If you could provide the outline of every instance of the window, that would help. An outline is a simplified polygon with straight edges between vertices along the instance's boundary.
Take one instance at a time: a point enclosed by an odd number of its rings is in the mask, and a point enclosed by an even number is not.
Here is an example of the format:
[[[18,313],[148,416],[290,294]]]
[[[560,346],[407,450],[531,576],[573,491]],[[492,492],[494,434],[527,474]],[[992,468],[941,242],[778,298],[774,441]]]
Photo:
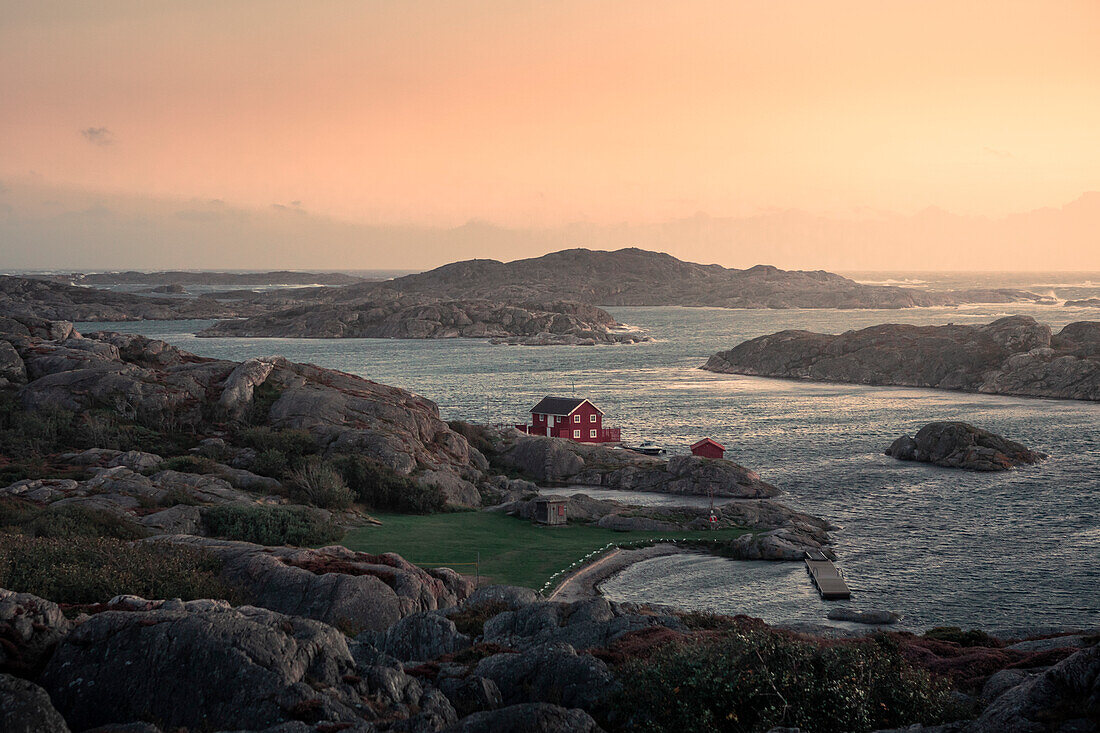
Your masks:
[[[581,438],[581,431],[579,430],[574,430],[573,433],[573,437],[577,439]]]
[[[597,430],[595,429],[591,429],[590,432],[590,438],[596,438],[597,436]]]
[[[573,421],[574,423],[578,423],[581,421],[581,417],[578,413],[573,416]]]
[[[590,415],[590,422],[592,423],[596,423],[597,419],[597,415],[594,413]]]
[[[555,422],[558,423],[560,423],[562,419],[561,416],[556,416],[555,418]]]

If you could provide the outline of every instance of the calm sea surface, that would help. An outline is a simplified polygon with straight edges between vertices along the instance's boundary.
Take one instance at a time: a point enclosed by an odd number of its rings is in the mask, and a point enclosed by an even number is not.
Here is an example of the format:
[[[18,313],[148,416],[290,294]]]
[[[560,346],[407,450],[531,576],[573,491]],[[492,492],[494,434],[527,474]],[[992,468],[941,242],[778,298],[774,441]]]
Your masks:
[[[393,340],[197,339],[191,334],[208,322],[186,321],[79,325],[82,331],[106,329],[141,333],[166,340],[201,355],[232,359],[273,354],[338,369],[418,392],[438,402],[443,417],[507,423],[524,420],[526,409],[546,393],[588,396],[606,412],[605,425],[622,427],[625,441],[652,439],[679,453],[701,436],[711,436],[729,447],[728,457],[753,469],[786,492],[781,501],[834,522],[839,564],[853,589],[852,608],[896,610],[910,629],[944,624],[1003,628],[1023,626],[1100,626],[1100,404],[978,395],[931,390],[832,385],[714,374],[697,369],[711,353],[763,334],[792,327],[834,333],[884,322],[925,324],[982,323],[1008,314],[1030,314],[1056,328],[1076,320],[1100,320],[1100,309],[1047,306],[978,306],[894,311],[767,311],[650,307],[609,309],[620,321],[646,329],[658,340],[631,347],[509,347],[468,340],[410,341]],[[683,555],[652,559],[629,568],[603,587],[612,599],[661,602],[716,612],[751,614],[772,622],[822,620],[830,606],[818,599],[800,563],[740,562],[705,556]],[[970,473],[894,461],[881,453],[894,438],[933,420],[966,420],[1052,455],[1037,467],[996,474]],[[1096,279],[1073,281],[1074,296],[1100,293]]]

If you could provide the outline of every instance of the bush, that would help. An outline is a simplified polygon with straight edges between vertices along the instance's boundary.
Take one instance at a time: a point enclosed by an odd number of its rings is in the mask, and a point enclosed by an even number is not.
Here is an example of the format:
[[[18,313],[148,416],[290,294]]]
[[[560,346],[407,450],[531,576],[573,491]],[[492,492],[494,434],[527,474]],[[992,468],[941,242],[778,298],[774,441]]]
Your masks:
[[[148,544],[131,544],[117,539],[82,537],[59,539],[8,534],[0,537],[0,586],[14,591],[31,593],[58,603],[83,604],[104,602],[117,595],[132,594],[152,599],[177,598],[188,600],[203,598],[221,598],[237,602],[236,594],[217,577],[223,564],[214,555],[199,549],[162,543]]]
[[[448,426],[455,432],[463,436],[471,446],[487,457],[493,456],[496,452],[491,442],[488,438],[483,427],[459,420],[448,421]]]
[[[730,731],[745,732],[766,731],[778,726],[797,727],[817,733],[841,733],[867,731],[941,719],[951,702],[945,685],[933,681],[927,672],[907,663],[892,640],[882,635],[858,642],[821,646],[771,630],[749,630],[693,643],[663,645],[645,660],[630,661],[617,673],[624,686],[613,702],[609,717],[615,729],[637,731]]]
[[[29,502],[9,499],[0,501],[0,527],[34,537],[61,539],[77,537],[106,537],[125,540],[140,539],[150,534],[146,528],[124,517],[105,510],[88,508],[77,505],[68,505],[44,508]]]
[[[185,473],[200,474],[208,474],[216,472],[217,466],[215,462],[210,459],[193,455],[182,455],[170,458],[164,461],[157,467],[156,471],[169,470]]]
[[[290,475],[288,484],[292,498],[298,501],[327,509],[337,510],[349,508],[355,496],[345,483],[339,472],[331,465],[325,462],[315,460],[307,463]]]
[[[376,511],[388,511],[411,514],[427,514],[443,510],[447,499],[438,487],[424,487],[399,474],[380,462],[356,455],[341,455],[333,459],[333,465],[359,501]]]
[[[316,546],[338,541],[343,537],[343,530],[334,522],[316,511],[301,507],[246,507],[226,505],[209,508],[203,511],[203,522],[208,535],[227,539],[244,541],[265,545]]]
[[[925,631],[923,637],[939,641],[953,642],[965,647],[979,646],[984,647],[1001,647],[1005,643],[976,628],[965,632],[959,627],[936,627]]]
[[[317,453],[318,447],[316,441],[308,431],[292,429],[276,430],[266,427],[247,428],[237,433],[237,439],[246,446],[254,449],[258,452],[270,450],[275,450],[283,453],[295,468],[303,457]]]
[[[275,478],[280,478],[286,473],[289,468],[289,462],[286,456],[281,451],[274,449],[269,449],[263,451],[258,454],[251,467],[252,471],[258,474]]]

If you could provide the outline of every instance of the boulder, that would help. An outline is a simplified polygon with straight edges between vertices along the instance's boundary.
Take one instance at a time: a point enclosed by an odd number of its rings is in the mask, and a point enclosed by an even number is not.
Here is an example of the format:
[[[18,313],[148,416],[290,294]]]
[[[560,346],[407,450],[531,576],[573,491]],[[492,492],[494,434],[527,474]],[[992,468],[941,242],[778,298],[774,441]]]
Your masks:
[[[456,605],[470,593],[471,583],[449,569],[424,570],[391,553],[376,555],[354,552],[338,545],[317,549],[261,546],[249,543],[181,535],[163,535],[144,542],[169,542],[200,547],[218,556],[224,563],[221,576],[230,585],[241,588],[256,605],[280,612],[323,621],[350,632],[386,630],[401,618],[412,614]]]
[[[143,472],[152,470],[163,464],[163,459],[160,455],[134,450],[121,453],[107,461],[107,466],[110,467],[122,466],[136,472]]]
[[[437,612],[425,612],[406,616],[395,623],[383,632],[375,632],[366,639],[381,651],[405,662],[412,661],[428,661],[460,650],[470,646],[471,639],[457,630],[453,621]]]
[[[230,417],[239,417],[251,404],[255,388],[264,383],[275,367],[274,359],[263,359],[251,358],[237,365],[225,380],[223,389],[219,398],[218,404]]]
[[[634,613],[627,610],[616,610],[605,598],[599,597],[572,603],[544,602],[533,603],[500,613],[487,620],[483,627],[483,641],[521,650],[526,650],[552,643],[566,644],[575,649],[605,648],[628,633],[653,626],[662,626],[679,630],[683,628],[682,622],[674,616]]]
[[[602,730],[588,713],[579,709],[569,709],[556,705],[545,703],[528,703],[507,706],[497,710],[475,713],[463,718],[455,725],[445,729],[444,733],[602,733]]]
[[[8,341],[0,341],[0,388],[10,385],[21,384],[27,382],[27,372],[24,363],[16,349]]]
[[[932,422],[919,429],[914,439],[903,435],[886,450],[886,454],[900,460],[926,462],[941,466],[981,471],[998,471],[1036,463],[1047,457],[1044,453],[1029,450],[1025,446],[964,422]]]
[[[501,585],[490,585],[478,589],[472,592],[462,604],[463,608],[471,609],[502,606],[512,610],[516,610],[534,602],[540,598],[536,591],[525,587]]]
[[[0,729],[6,733],[69,733],[69,728],[61,715],[54,707],[47,692],[42,688],[27,680],[0,673]]]
[[[965,728],[966,733],[1028,733],[1047,730],[1082,731],[1095,730],[1095,721],[1100,720],[1100,645],[1094,645],[1075,653],[1041,673],[997,695],[979,717]]]
[[[493,680],[500,690],[503,702],[508,705],[525,702],[554,702],[563,706],[593,709],[617,688],[613,676],[605,663],[589,654],[578,654],[569,644],[551,643],[522,652],[497,654],[481,659],[474,671],[475,675]]]
[[[121,721],[151,721],[162,728],[221,729],[259,729],[308,715],[315,720],[357,721],[360,717],[355,708],[360,694],[346,679],[353,679],[355,665],[343,635],[334,628],[318,622],[252,607],[230,608],[216,606],[202,610],[128,612],[110,611],[93,615],[73,631],[58,648],[40,680],[69,724],[79,730]]]
[[[137,518],[138,523],[157,533],[166,534],[179,534],[200,535],[205,534],[201,509],[198,506],[180,504]]]
[[[496,709],[501,705],[502,698],[498,686],[491,680],[476,676],[443,677],[437,681],[438,687],[449,699],[460,717],[480,711]]]
[[[72,630],[72,625],[56,604],[28,593],[18,593],[0,588],[0,671],[13,673],[25,676],[34,676],[44,667],[57,645]]]

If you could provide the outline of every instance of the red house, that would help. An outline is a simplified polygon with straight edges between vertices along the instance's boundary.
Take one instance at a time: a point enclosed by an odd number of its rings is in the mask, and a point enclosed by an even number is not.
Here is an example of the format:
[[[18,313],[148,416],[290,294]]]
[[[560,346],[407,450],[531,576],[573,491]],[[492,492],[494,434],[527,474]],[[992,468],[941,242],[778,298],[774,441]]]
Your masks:
[[[620,428],[603,428],[602,423],[603,413],[587,399],[569,398],[546,396],[530,410],[532,417],[532,425],[516,425],[516,428],[528,434],[571,439],[580,442],[600,443],[620,441]]]
[[[721,460],[724,456],[725,447],[710,438],[705,438],[689,446],[693,455]]]

